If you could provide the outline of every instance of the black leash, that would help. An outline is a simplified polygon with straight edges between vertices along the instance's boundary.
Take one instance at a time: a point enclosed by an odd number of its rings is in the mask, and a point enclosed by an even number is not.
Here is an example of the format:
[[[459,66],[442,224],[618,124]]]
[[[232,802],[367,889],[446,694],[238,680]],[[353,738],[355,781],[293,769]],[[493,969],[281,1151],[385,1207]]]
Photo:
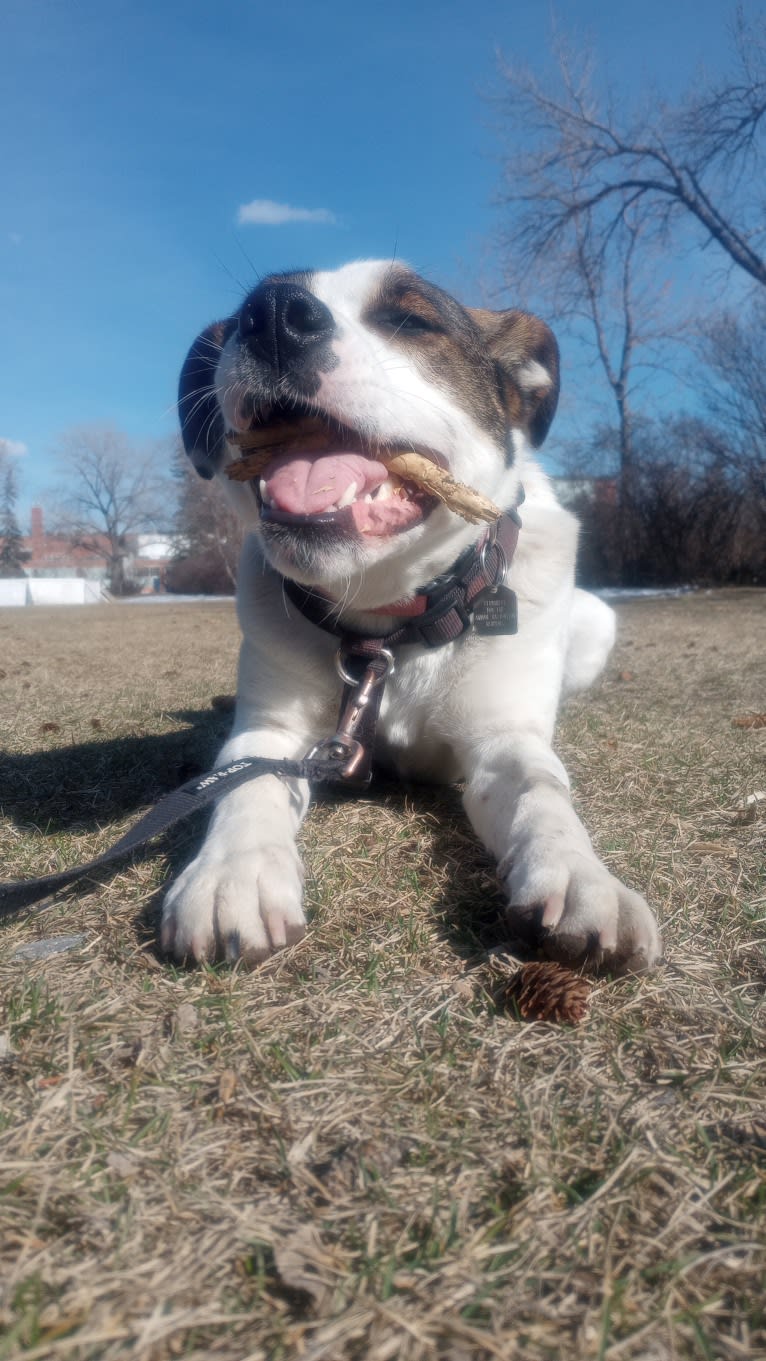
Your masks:
[[[346,752],[340,750],[338,754],[297,760],[246,757],[188,782],[165,796],[131,827],[119,841],[91,861],[70,869],[28,880],[0,883],[0,917],[13,914],[83,877],[145,846],[148,842],[191,814],[206,807],[222,795],[261,775],[272,774],[281,778],[307,779],[313,782],[343,782]]]

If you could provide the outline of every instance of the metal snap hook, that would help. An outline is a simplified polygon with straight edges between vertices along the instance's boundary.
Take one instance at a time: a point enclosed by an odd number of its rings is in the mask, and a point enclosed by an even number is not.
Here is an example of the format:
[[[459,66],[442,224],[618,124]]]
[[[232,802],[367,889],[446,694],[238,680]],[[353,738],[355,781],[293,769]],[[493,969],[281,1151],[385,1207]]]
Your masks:
[[[385,669],[378,675],[376,675],[372,683],[374,688],[380,685],[390,676],[394,674],[395,670],[395,662],[393,653],[388,648],[381,648],[377,655],[385,661],[386,665]]]

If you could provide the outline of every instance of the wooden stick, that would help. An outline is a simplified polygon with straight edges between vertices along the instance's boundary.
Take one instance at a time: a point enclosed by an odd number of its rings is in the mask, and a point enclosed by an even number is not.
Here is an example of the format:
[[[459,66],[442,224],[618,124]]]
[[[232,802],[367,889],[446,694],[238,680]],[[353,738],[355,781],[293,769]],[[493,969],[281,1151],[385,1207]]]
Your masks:
[[[384,448],[376,451],[374,457],[385,464],[391,473],[414,484],[440,500],[450,509],[470,523],[493,523],[503,513],[491,500],[472,488],[454,479],[451,474],[427,458],[411,451]],[[311,453],[327,449],[327,432],[325,426],[279,443],[264,444],[262,431],[260,439],[251,439],[260,432],[251,431],[226,435],[229,443],[253,450],[226,468],[227,475],[233,480],[246,481],[257,478],[276,455],[293,451]]]
[[[261,443],[226,469],[227,475],[234,480],[246,481],[260,475],[264,468],[276,457],[282,454],[293,452],[312,453],[326,451],[328,447],[328,439],[326,427],[309,432],[299,438],[294,438],[274,443],[273,432],[270,432],[270,443]],[[230,444],[240,445],[240,437],[229,434],[225,437]]]
[[[286,427],[285,437],[280,441],[278,437],[280,425],[276,424],[261,428],[257,427],[243,431],[230,431],[226,433],[226,438],[229,443],[245,450],[260,449],[282,449],[287,450],[305,447],[304,440],[308,437],[322,436],[326,446],[329,437],[327,421],[320,417],[303,416],[300,421],[298,430],[295,423],[283,422]]]
[[[385,452],[381,452],[381,459],[394,474],[419,486],[439,499],[450,509],[470,523],[493,523],[503,513],[491,500],[476,490],[458,481],[447,471],[425,457],[410,451],[393,451],[390,456]]]

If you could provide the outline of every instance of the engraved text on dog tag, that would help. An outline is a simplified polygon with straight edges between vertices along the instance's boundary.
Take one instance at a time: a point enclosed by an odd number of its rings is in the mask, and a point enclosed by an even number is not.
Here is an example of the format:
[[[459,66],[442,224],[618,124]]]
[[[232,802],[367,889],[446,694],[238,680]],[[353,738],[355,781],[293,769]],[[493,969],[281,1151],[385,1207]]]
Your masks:
[[[517,633],[517,602],[515,593],[508,587],[500,586],[488,587],[479,592],[473,603],[473,624],[475,632],[481,636],[504,635]]]

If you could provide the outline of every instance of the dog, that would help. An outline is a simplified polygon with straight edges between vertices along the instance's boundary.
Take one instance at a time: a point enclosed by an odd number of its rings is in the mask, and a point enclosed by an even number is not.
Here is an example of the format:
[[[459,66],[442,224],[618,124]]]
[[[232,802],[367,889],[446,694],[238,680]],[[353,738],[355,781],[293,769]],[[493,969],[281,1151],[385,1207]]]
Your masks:
[[[615,637],[613,612],[573,584],[578,522],[560,505],[533,454],[547,435],[559,398],[559,357],[556,339],[542,320],[520,310],[494,311],[466,307],[403,264],[361,260],[333,271],[274,274],[251,291],[236,314],[200,333],[180,374],[179,405],[184,447],[203,478],[218,477],[247,529],[236,595],[242,636],[236,717],[219,765],[250,756],[297,758],[334,731],[342,683],[334,665],[339,640],[299,608],[300,594],[322,602],[344,636],[388,636],[431,581],[449,580],[453,564],[485,552],[488,530],[465,521],[434,497],[389,475],[376,453],[396,447],[416,450],[505,509],[523,504],[517,545],[499,589],[519,602],[517,632],[508,611],[497,632],[480,632],[468,611],[463,633],[438,647],[415,642],[396,648],[379,715],[374,759],[403,777],[464,784],[464,809],[480,839],[494,856],[507,899],[508,935],[533,943],[546,958],[614,973],[651,970],[661,957],[656,919],[642,896],[617,880],[601,862],[571,804],[567,772],[550,745],[560,696],[588,686],[603,668]],[[160,935],[165,950],[179,959],[259,962],[304,936],[303,873],[294,838],[311,799],[307,782],[264,775],[220,798],[200,852],[167,891]],[[226,439],[251,430],[290,441],[256,479],[233,482],[225,472],[241,451]]]

